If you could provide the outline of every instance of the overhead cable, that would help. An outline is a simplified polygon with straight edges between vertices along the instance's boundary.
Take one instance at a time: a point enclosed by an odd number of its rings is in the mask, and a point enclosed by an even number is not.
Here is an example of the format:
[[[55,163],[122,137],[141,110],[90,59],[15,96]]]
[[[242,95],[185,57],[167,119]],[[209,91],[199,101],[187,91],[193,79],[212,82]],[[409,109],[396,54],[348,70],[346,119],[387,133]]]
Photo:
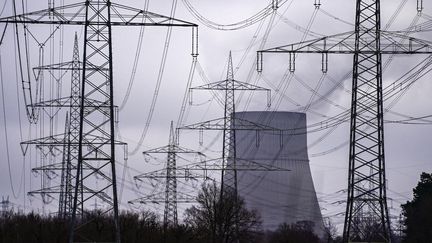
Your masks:
[[[204,16],[198,11],[196,9],[188,0],[182,0],[188,11],[200,22],[204,25],[212,29],[226,31],[243,29],[259,22],[268,16],[273,12],[276,11],[275,3],[273,2],[269,4],[257,13],[252,16],[240,21],[233,23],[227,24],[223,24],[217,23],[209,19]],[[290,0],[280,0],[278,8],[284,4]]]

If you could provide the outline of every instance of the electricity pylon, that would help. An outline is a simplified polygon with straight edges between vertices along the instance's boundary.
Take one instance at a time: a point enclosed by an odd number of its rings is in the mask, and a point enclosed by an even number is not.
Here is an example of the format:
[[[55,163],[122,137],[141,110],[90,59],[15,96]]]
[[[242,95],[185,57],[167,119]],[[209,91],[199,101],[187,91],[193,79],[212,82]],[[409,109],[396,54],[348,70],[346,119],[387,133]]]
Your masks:
[[[25,152],[28,145],[33,144],[41,150],[45,149],[49,151],[58,150],[62,147],[62,162],[35,168],[31,170],[44,173],[55,174],[60,173],[61,177],[61,183],[57,186],[52,186],[35,191],[29,192],[29,194],[39,194],[44,195],[59,194],[59,200],[58,215],[62,218],[66,218],[72,215],[73,195],[74,187],[72,181],[74,177],[72,170],[77,168],[78,154],[79,123],[80,81],[80,73],[82,69],[82,64],[79,59],[79,51],[77,34],[75,33],[72,61],[63,63],[40,66],[34,68],[37,72],[50,71],[48,72],[59,71],[67,72],[71,70],[71,81],[70,96],[39,102],[33,106],[44,109],[48,108],[57,110],[52,113],[57,114],[61,108],[69,108],[69,112],[66,116],[65,125],[65,134],[51,135],[46,138],[42,138],[21,143]],[[56,143],[53,137],[61,138],[61,142]],[[46,144],[50,139],[52,143]],[[82,198],[82,192],[78,195]]]
[[[100,197],[109,207],[105,212],[111,212],[115,227],[115,241],[120,243],[120,228],[118,218],[118,205],[115,160],[115,113],[114,108],[112,30],[112,26],[164,26],[191,27],[196,35],[198,25],[184,21],[149,12],[143,10],[111,2],[110,0],[86,0],[85,2],[67,5],[29,13],[20,14],[0,19],[0,23],[6,23],[6,28],[8,23],[71,25],[84,26],[84,44],[83,67],[81,84],[78,154],[78,164],[76,170],[76,176],[73,207],[68,239],[69,243],[73,243],[76,226],[76,216],[79,208],[84,208],[84,204],[96,196]],[[92,175],[96,175],[104,179],[108,184],[101,189],[97,188],[89,181]],[[93,193],[85,194],[80,202],[78,196],[80,187]],[[197,42],[194,38],[192,55],[197,56]],[[83,166],[89,169],[84,174]],[[95,70],[89,70],[93,66]]]
[[[180,129],[187,129],[203,131],[204,130],[218,130],[223,132],[222,158],[217,160],[207,160],[193,165],[187,166],[187,170],[201,170],[205,171],[212,170],[216,170],[221,171],[221,180],[220,201],[222,202],[224,193],[234,195],[234,200],[238,200],[238,184],[237,174],[239,170],[250,171],[286,171],[288,170],[269,165],[261,165],[253,161],[241,159],[237,158],[236,151],[236,131],[241,130],[255,131],[257,134],[257,147],[259,143],[259,132],[265,131],[270,132],[279,132],[281,137],[280,141],[282,146],[282,131],[278,129],[263,125],[251,122],[235,116],[235,91],[262,91],[267,92],[267,106],[270,106],[270,90],[254,85],[238,81],[234,79],[234,72],[231,51],[228,60],[226,80],[214,82],[206,85],[191,88],[191,90],[212,90],[221,91],[225,93],[224,106],[224,117],[191,125],[180,127]],[[239,222],[238,214],[235,214],[236,242],[239,242],[238,222]]]
[[[0,202],[0,218],[6,217],[6,215],[10,213],[12,204],[9,199],[9,196],[6,197],[2,196],[2,200]]]
[[[80,83],[81,78],[80,74],[83,69],[81,60],[79,62],[79,51],[77,34],[75,35],[72,61],[35,67],[34,69],[37,73],[47,71],[51,73],[55,71],[60,71],[65,73],[71,70],[71,81],[70,96],[43,101],[33,104],[33,106],[42,109],[54,109],[54,114],[58,114],[58,111],[63,108],[69,109],[68,115],[65,122],[65,132],[61,134],[50,134],[49,136],[27,141],[20,143],[25,153],[30,145],[35,145],[40,151],[43,157],[49,154],[56,155],[54,151],[60,151],[62,155],[62,162],[34,168],[31,170],[47,175],[48,179],[51,180],[50,175],[57,174],[61,174],[61,181],[60,185],[41,188],[41,189],[29,192],[30,195],[40,194],[44,197],[46,196],[59,195],[59,201],[58,216],[67,219],[72,216],[74,190],[75,186],[73,182],[76,178],[75,174],[71,172],[77,169],[78,161],[80,101],[81,94]],[[80,203],[83,199],[83,195],[94,193],[91,189],[80,186],[79,190],[78,199]],[[84,209],[82,207],[77,209],[77,214],[82,216]],[[127,145],[119,141],[115,141],[115,145],[124,146]],[[86,70],[95,71],[98,67],[91,67]],[[84,166],[83,170],[91,170],[92,168]],[[88,142],[87,147],[93,147]],[[97,195],[102,201],[104,198]],[[116,111],[119,108],[114,107]],[[102,70],[107,71],[107,69]]]
[[[235,117],[235,91],[262,91],[267,92],[268,99],[270,90],[265,88],[235,80],[233,67],[232,56],[230,51],[228,63],[226,80],[214,82],[206,85],[191,88],[191,90],[214,90],[224,92],[224,117],[222,118],[198,123],[181,127],[179,129],[186,129],[203,131],[204,130],[218,130],[223,131],[223,137],[222,154],[221,163],[216,160],[207,160],[187,167],[188,170],[221,170],[221,198],[224,190],[231,190],[237,197],[237,170],[253,170],[257,171],[261,170],[270,171],[274,170],[279,171],[284,169],[273,167],[260,165],[252,161],[242,160],[236,157],[235,135],[237,130],[247,130],[259,132],[263,131],[278,132],[282,133],[282,131],[271,127],[251,122],[241,118]],[[257,134],[257,146],[259,137]],[[270,105],[269,99],[267,105]]]
[[[290,58],[290,69],[294,72],[296,55],[300,53],[318,53],[322,55],[322,70],[325,74],[328,70],[328,54],[349,54],[354,55],[353,70],[349,160],[348,183],[348,195],[344,229],[344,242],[361,241],[378,241],[391,242],[390,224],[387,205],[384,148],[383,102],[382,83],[382,54],[388,54],[392,55],[399,54],[432,54],[431,42],[410,37],[393,32],[381,31],[380,0],[356,0],[356,6],[355,31],[288,45],[258,51],[258,72],[262,71],[262,59],[263,53],[288,53]]]
[[[176,134],[173,126],[173,122],[171,122],[169,140],[168,145],[163,147],[153,149],[143,152],[145,154],[167,154],[166,170],[164,170],[142,174],[134,177],[135,180],[152,179],[156,179],[165,178],[165,191],[162,193],[158,193],[130,201],[129,203],[165,203],[164,216],[164,220],[163,222],[165,230],[170,227],[176,227],[178,224],[177,203],[191,203],[195,202],[195,198],[186,194],[177,191],[177,183],[178,179],[190,179],[203,178],[199,175],[195,175],[182,170],[179,171],[177,165],[177,154],[195,154],[200,156],[204,156],[202,153],[181,147],[176,144]]]

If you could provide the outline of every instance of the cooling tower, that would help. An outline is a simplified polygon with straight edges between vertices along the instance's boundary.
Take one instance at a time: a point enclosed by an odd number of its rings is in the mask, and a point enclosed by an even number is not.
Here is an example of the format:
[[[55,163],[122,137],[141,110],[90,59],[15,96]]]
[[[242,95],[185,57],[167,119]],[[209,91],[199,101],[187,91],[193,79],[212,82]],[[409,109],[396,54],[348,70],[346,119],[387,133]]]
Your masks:
[[[292,171],[238,171],[238,192],[244,199],[248,207],[260,211],[264,230],[274,230],[282,223],[292,224],[301,221],[310,221],[314,223],[314,229],[317,236],[322,236],[322,230],[323,222],[310,170],[307,147],[306,115],[302,113],[290,112],[236,112],[235,117],[255,123],[264,125],[279,129],[286,130],[282,136],[277,132],[261,132],[241,130],[236,130],[236,157],[242,160],[254,161],[260,164],[274,166],[291,170]]]

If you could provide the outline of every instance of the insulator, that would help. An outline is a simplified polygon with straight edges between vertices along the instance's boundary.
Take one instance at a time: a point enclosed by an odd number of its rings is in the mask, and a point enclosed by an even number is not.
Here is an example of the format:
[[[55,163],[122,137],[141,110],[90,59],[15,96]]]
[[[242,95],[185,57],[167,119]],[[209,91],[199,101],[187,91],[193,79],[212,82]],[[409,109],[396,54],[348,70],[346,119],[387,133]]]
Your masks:
[[[413,50],[413,38],[409,38],[409,52],[412,52]]]
[[[181,144],[179,143],[180,133],[180,129],[178,128],[177,127],[175,132],[176,134],[175,138],[176,138],[175,144],[177,145]]]
[[[199,132],[199,145],[202,146],[203,144],[203,129],[200,129]]]
[[[257,52],[257,72],[260,73],[262,72],[263,68],[263,53],[261,52]]]
[[[259,130],[256,130],[256,147],[259,147],[260,143],[260,134]]]
[[[150,160],[150,155],[146,153],[145,152],[144,157],[145,162],[147,162],[147,164]]]
[[[192,55],[195,59],[198,55],[198,35],[199,37],[198,32],[198,26],[192,28]]]
[[[289,71],[291,72],[295,72],[295,56],[296,54],[292,52],[290,52],[289,55]]]
[[[267,93],[267,107],[269,107],[270,109],[271,105],[271,90],[268,90]]]
[[[315,0],[314,4],[315,8],[319,9],[321,5],[320,0]]]
[[[279,0],[272,0],[272,8],[273,10],[277,10],[279,7]]]
[[[423,0],[417,0],[417,12],[420,13],[423,11]]]
[[[116,107],[114,109],[114,122],[118,124],[119,122],[119,109],[120,108]]]
[[[48,194],[44,193],[42,195],[42,200],[44,204],[49,204],[53,201],[53,197]]]
[[[193,92],[192,94],[193,90],[194,89],[189,89],[189,93],[188,91],[189,95],[189,105],[192,105],[193,103]]]
[[[125,162],[128,160],[128,146],[126,143],[123,147],[124,158],[123,158]]]
[[[322,71],[323,73],[327,73],[328,69],[328,53],[322,53]]]

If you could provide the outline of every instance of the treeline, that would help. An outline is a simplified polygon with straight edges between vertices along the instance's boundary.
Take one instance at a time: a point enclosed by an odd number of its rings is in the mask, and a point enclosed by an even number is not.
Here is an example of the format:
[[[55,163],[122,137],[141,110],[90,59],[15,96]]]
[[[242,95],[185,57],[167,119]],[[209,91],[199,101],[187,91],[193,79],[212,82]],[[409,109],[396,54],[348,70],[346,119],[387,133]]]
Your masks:
[[[214,242],[210,235],[202,234],[202,230],[186,224],[181,224],[175,228],[171,227],[164,231],[163,225],[155,214],[151,212],[134,213],[130,212],[122,212],[119,216],[119,221],[121,229],[121,240],[125,243],[138,243],[142,242],[149,243],[197,243]],[[67,242],[68,229],[68,221],[62,219],[54,216],[42,216],[36,213],[22,214],[15,214],[11,213],[3,216],[0,220],[0,243],[63,243]],[[320,242],[318,237],[312,231],[311,224],[304,222],[300,222],[294,225],[282,225],[274,232],[253,231],[246,239],[240,242],[257,243],[288,243],[293,242],[297,243],[306,242],[311,243]],[[100,211],[93,211],[87,216],[92,218],[76,235],[75,242],[93,242],[112,242],[114,238],[114,227],[112,218]]]
[[[55,216],[42,216],[36,213],[22,214],[15,214],[9,213],[0,218],[0,242],[3,243],[63,243],[67,242],[68,229],[69,221]],[[139,214],[128,212],[122,212],[119,217],[119,221],[122,232],[122,242],[144,242],[143,239],[147,242],[163,242],[163,233],[161,225],[156,217],[153,213],[145,212]],[[92,219],[78,231],[80,232],[76,236],[76,242],[96,241],[101,242],[111,242],[114,238],[114,225],[111,217],[99,211],[94,211],[85,216]],[[87,218],[82,221],[87,222]]]
[[[119,224],[121,232],[121,242],[126,243],[231,243],[317,243],[321,240],[313,232],[314,224],[308,221],[302,221],[291,225],[283,224],[275,231],[263,231],[261,217],[257,211],[248,209],[243,199],[235,194],[232,190],[226,189],[221,193],[220,188],[214,183],[202,185],[197,197],[197,203],[185,211],[184,222],[174,227],[172,223],[164,227],[164,225],[154,212],[144,211],[138,213],[125,211],[119,214]],[[10,213],[0,217],[0,243],[67,243],[69,221],[53,216],[44,216],[34,213],[24,215]],[[83,218],[79,218],[76,224],[78,228],[74,232],[74,242],[113,242],[115,238],[115,227],[111,215],[96,210],[85,213]],[[332,236],[336,232],[334,228],[327,233],[323,242],[333,242]],[[330,229],[333,227],[324,227]]]
[[[124,211],[120,213],[119,218],[121,233],[121,242],[126,243],[231,243],[237,242],[244,243],[337,243],[342,242],[335,226],[329,221],[324,222],[323,234],[320,239],[313,231],[314,226],[312,222],[306,221],[301,221],[294,224],[282,224],[274,231],[263,231],[259,213],[246,207],[245,203],[241,197],[237,197],[230,191],[225,191],[221,196],[219,187],[214,184],[203,184],[197,198],[197,204],[186,210],[183,223],[175,227],[164,227],[160,219],[153,212],[145,211],[137,213]],[[0,243],[67,243],[68,227],[69,222],[60,218],[51,216],[42,216],[36,213],[22,214],[7,213],[0,216]],[[393,242],[415,243],[420,242],[431,242],[432,236],[432,173],[422,173],[419,183],[413,190],[413,200],[409,201],[402,205],[402,211],[403,219],[398,230],[399,234],[393,234]],[[75,234],[75,242],[113,242],[115,232],[112,217],[100,211],[86,212],[84,219],[76,224],[81,226],[83,222],[87,222]],[[371,242],[377,227],[369,227],[370,232],[364,241]]]

